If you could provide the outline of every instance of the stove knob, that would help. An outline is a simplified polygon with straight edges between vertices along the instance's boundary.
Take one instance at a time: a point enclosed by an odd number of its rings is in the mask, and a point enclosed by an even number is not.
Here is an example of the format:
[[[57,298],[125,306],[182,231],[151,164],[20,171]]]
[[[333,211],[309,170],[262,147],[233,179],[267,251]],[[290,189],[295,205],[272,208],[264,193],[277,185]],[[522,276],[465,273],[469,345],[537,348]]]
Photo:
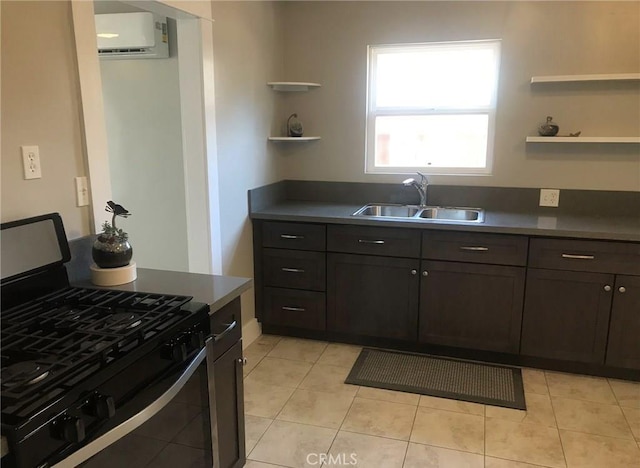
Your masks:
[[[104,395],[96,393],[89,401],[85,409],[85,413],[103,420],[112,418],[115,414],[115,399],[111,396]]]
[[[78,443],[85,439],[85,430],[84,421],[78,417],[65,415],[53,422],[53,436],[58,439],[71,443]]]
[[[204,347],[205,345],[204,332],[202,331],[193,331],[190,336],[190,338],[191,346],[195,349],[200,349]]]
[[[187,358],[187,348],[186,343],[179,341],[175,342],[171,342],[164,345],[161,352],[161,356],[166,359],[172,360],[175,362],[184,362]]]

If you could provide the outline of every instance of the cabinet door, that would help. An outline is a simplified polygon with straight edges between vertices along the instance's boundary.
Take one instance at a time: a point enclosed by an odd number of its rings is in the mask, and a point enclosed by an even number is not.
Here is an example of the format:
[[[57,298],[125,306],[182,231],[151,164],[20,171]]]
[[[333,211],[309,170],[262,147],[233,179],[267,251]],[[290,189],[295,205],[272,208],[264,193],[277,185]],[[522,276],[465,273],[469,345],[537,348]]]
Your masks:
[[[328,304],[327,317],[327,330],[366,336],[416,341],[419,281],[418,276],[419,261],[410,259],[340,254],[328,254],[327,300]]]
[[[613,302],[606,359],[606,365],[628,368],[640,369],[640,276],[617,276],[613,296]]]
[[[419,328],[419,341],[426,343],[513,353],[519,352],[519,345],[523,302],[525,269],[520,267],[429,261],[422,263],[421,275]]]
[[[214,451],[213,456],[214,462],[213,466],[217,468],[239,468],[244,466],[246,460],[244,430],[243,374],[242,363],[242,342],[238,341],[234,346],[214,361],[207,361],[210,393],[210,408],[212,439]],[[212,346],[211,341],[207,346]],[[208,352],[208,357],[213,353]]]
[[[614,277],[609,274],[532,269],[528,269],[522,332],[521,354],[556,359],[602,364],[604,361]]]

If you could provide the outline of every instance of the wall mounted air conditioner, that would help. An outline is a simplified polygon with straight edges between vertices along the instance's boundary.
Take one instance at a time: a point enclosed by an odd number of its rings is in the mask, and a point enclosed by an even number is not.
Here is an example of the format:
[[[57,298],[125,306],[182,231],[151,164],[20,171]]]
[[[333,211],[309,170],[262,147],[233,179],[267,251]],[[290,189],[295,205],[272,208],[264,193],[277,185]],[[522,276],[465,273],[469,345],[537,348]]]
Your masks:
[[[95,20],[99,58],[106,59],[169,58],[167,18],[147,12],[136,12],[133,13],[95,14]]]

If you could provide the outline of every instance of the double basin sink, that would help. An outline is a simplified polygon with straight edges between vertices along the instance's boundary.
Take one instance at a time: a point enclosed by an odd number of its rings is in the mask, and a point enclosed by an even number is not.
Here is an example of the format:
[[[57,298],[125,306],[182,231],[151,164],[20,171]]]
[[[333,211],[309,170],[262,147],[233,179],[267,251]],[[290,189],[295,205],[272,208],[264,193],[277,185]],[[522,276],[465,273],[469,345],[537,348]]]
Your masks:
[[[452,221],[470,223],[482,223],[484,220],[484,210],[479,208],[444,207],[434,206],[401,205],[395,204],[367,204],[355,212],[353,216],[372,218],[412,219],[426,221],[436,220],[443,221]]]

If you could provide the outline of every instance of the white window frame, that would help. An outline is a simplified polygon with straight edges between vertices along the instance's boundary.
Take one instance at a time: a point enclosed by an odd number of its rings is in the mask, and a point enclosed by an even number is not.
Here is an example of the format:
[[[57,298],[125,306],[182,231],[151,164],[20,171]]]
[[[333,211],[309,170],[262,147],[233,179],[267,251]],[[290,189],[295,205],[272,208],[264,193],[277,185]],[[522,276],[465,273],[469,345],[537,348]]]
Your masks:
[[[427,174],[456,175],[492,175],[494,155],[495,119],[496,112],[500,62],[501,42],[498,38],[490,40],[442,42],[403,44],[368,45],[368,62],[365,153],[365,174],[401,174],[419,172]],[[376,79],[377,57],[380,52],[406,52],[412,50],[440,48],[472,48],[480,43],[493,46],[497,54],[496,67],[496,81],[489,105],[465,109],[461,108],[450,108],[393,107],[376,108]],[[376,116],[416,116],[439,115],[460,115],[479,114],[488,115],[488,129],[485,167],[481,168],[416,166],[417,167],[394,166],[376,167],[375,162],[375,130]]]

